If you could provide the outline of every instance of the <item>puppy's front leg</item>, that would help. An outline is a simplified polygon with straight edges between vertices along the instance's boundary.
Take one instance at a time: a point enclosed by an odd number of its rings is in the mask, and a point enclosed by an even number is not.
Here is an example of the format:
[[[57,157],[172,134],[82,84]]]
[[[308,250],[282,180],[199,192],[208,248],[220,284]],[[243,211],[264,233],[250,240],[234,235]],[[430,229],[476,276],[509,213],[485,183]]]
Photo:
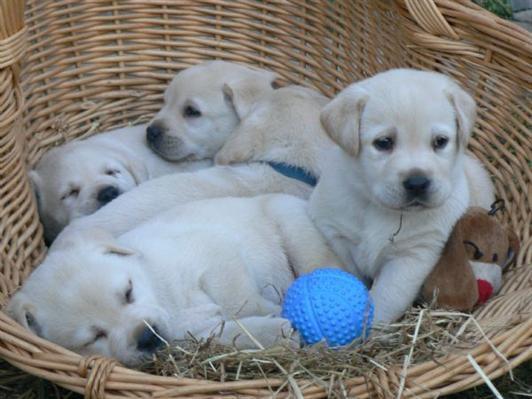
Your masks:
[[[174,314],[172,325],[176,327],[175,331],[181,332],[175,335],[177,339],[183,339],[189,333],[195,336],[210,328],[211,330],[215,326],[221,324],[223,317],[222,309],[219,305],[212,303],[207,303],[180,310]]]
[[[294,347],[299,347],[299,339],[297,335],[293,333],[290,322],[286,319],[278,317],[252,316],[234,320],[226,321],[222,324],[217,325],[200,333],[200,336],[207,337],[213,334],[217,335],[217,341],[224,345],[231,346],[235,345],[238,349],[259,349],[261,346],[266,348],[283,341],[287,342]]]
[[[389,261],[384,265],[376,278],[370,291],[375,306],[374,321],[382,323],[390,323],[401,317],[407,309],[411,306],[418,294],[421,288],[423,283],[430,273],[437,261],[436,256],[429,254],[428,255],[414,258],[400,257]]]

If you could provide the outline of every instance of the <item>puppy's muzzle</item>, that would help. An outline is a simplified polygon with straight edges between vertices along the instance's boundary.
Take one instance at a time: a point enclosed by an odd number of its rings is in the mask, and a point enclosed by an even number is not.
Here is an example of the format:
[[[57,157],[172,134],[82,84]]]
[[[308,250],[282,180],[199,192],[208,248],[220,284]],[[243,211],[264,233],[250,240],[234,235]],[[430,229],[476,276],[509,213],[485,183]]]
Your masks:
[[[158,348],[162,346],[163,342],[158,335],[157,327],[155,326],[150,327],[145,326],[140,332],[137,339],[137,349],[142,352],[151,353],[155,352]]]
[[[158,124],[156,123],[152,123],[147,127],[146,132],[146,138],[148,143],[152,145],[156,144],[160,141],[162,136],[164,132],[162,127]]]
[[[169,161],[183,161],[183,158],[190,154],[183,154],[184,143],[182,139],[174,135],[168,134],[168,130],[162,121],[158,121],[156,120],[149,125],[146,130],[146,140],[149,147],[156,153],[163,158]]]
[[[107,186],[103,188],[97,193],[97,198],[98,202],[102,205],[104,205],[108,203],[116,198],[120,195],[120,191],[116,187],[112,186]]]
[[[424,199],[427,194],[431,184],[431,180],[424,175],[416,174],[417,175],[412,175],[403,181],[403,186],[406,192],[409,199]]]

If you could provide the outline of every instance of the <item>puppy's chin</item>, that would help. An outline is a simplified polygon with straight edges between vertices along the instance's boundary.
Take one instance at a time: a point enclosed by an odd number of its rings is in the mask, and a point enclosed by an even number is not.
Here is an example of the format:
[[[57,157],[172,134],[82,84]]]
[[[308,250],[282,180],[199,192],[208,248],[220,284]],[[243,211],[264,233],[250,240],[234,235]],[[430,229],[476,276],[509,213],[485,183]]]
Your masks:
[[[449,196],[439,192],[430,193],[422,198],[409,198],[406,194],[398,193],[395,195],[387,195],[387,192],[374,192],[374,198],[379,205],[383,207],[391,210],[409,212],[418,212],[437,208],[443,205]]]
[[[152,151],[164,159],[171,162],[180,162],[197,161],[209,158],[206,155],[198,153],[185,144],[181,139],[171,136],[166,135],[164,138],[156,142],[148,142],[148,145]]]
[[[123,356],[117,356],[117,360],[125,366],[127,367],[136,368],[140,367],[148,363],[154,359],[155,351],[153,354],[143,353],[135,350],[131,353],[124,354]]]
[[[417,212],[429,209],[437,208],[440,204],[435,204],[423,200],[413,199],[414,200],[407,201],[399,208],[396,209],[407,212]]]

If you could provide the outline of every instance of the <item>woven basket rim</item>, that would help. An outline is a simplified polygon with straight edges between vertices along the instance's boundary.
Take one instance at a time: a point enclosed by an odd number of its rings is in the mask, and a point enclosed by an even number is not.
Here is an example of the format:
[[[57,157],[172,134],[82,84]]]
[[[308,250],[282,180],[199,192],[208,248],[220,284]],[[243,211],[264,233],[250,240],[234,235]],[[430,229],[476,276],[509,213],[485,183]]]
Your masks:
[[[0,315],[0,342],[28,349],[26,354],[0,347],[0,356],[24,371],[48,379],[79,393],[100,392],[107,390],[133,390],[123,387],[128,384],[147,394],[151,392],[154,396],[203,394],[216,395],[224,391],[248,394],[266,389],[274,380],[250,380],[220,383],[184,378],[157,376],[117,365],[111,359],[95,358],[86,358],[29,333],[2,311]],[[522,75],[532,86],[532,80],[525,67],[526,60],[532,60],[532,35],[521,27],[492,15],[475,4],[464,0],[452,2],[445,0],[427,0],[428,7],[413,0],[393,0],[402,4],[416,23],[424,29],[451,37],[459,37],[451,20],[459,15],[467,15],[468,21],[484,34],[508,39],[506,46],[499,51],[513,51],[514,57],[522,61],[516,68],[516,74]],[[489,373],[491,377],[496,378],[522,363],[532,358],[532,317],[504,331],[492,339],[493,343],[508,350],[508,362],[502,361],[489,348],[490,344],[485,341],[469,352],[474,356],[491,356],[494,362],[499,361],[497,368]],[[436,393],[451,393],[464,387],[471,387],[485,382],[475,373],[467,379],[461,379],[441,388],[438,373],[447,373],[448,379],[463,372],[464,368],[470,364],[466,354],[453,354],[446,357],[411,365],[407,370],[407,374],[416,374],[424,370],[436,377],[424,380],[418,396],[427,397]],[[26,35],[26,27],[4,40],[0,39],[0,69],[13,66],[21,57],[21,44],[19,38]],[[386,387],[400,375],[402,364],[392,370],[379,372],[374,375],[375,381],[368,382],[365,376],[353,377],[353,386],[372,385],[373,391],[379,383]],[[7,63],[2,64],[3,46],[6,42],[10,48],[16,44],[17,51],[9,55]],[[311,395],[322,395],[325,388],[313,386],[307,392]],[[532,245],[532,237],[523,237],[523,246],[527,251]],[[63,371],[77,370],[78,377],[72,377]],[[99,383],[91,380],[94,375],[101,377]],[[108,394],[109,398],[124,396]],[[450,365],[457,365],[453,370],[449,370]],[[416,385],[417,376],[411,382]],[[21,357],[29,362],[20,362]],[[196,385],[193,390],[189,385]]]

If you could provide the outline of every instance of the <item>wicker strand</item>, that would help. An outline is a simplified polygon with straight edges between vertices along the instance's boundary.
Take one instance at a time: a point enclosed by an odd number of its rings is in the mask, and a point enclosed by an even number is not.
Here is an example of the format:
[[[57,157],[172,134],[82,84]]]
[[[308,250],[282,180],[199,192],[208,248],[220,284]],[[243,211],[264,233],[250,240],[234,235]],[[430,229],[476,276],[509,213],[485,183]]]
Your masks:
[[[26,49],[27,41],[27,28],[25,27],[16,33],[9,37],[0,41],[0,69],[5,68],[19,62],[24,54]]]
[[[416,0],[405,0],[405,3],[410,13],[417,23],[426,31],[434,35],[442,35],[450,37],[458,41],[459,37],[446,20],[438,8],[433,0],[418,1]]]
[[[456,79],[474,95],[478,105],[478,119],[469,148],[490,171],[498,194],[508,206],[501,218],[518,233],[522,247],[515,266],[506,273],[502,292],[474,313],[479,323],[500,325],[501,329],[486,334],[507,360],[495,355],[491,346],[481,339],[470,352],[491,379],[532,358],[532,230],[532,188],[531,91],[532,36],[516,25],[500,19],[467,0],[385,0],[363,1],[293,0],[262,2],[251,0],[168,0],[123,2],[116,0],[0,0],[0,307],[45,255],[41,229],[26,173],[49,148],[69,140],[126,124],[141,117],[150,117],[160,108],[163,90],[177,71],[201,61],[214,58],[251,64],[275,70],[285,81],[313,86],[330,96],[354,81],[393,67],[410,67],[439,71]],[[91,397],[120,398],[166,396],[207,397],[268,395],[267,385],[284,386],[282,379],[216,382],[151,375],[120,367],[105,359],[86,359],[32,335],[2,313],[0,317],[0,356],[24,370]],[[451,356],[409,366],[403,392],[405,396],[432,397],[459,391],[483,383],[459,349]],[[352,378],[344,383],[351,396],[363,398],[395,395],[401,383],[402,363],[375,373]],[[302,392],[310,397],[326,397],[323,386],[308,385]],[[291,393],[284,387],[278,397],[286,397]]]
[[[87,379],[85,387],[85,399],[100,399],[105,397],[106,383],[114,368],[119,363],[115,360],[99,356],[81,357],[78,366],[78,374]]]

